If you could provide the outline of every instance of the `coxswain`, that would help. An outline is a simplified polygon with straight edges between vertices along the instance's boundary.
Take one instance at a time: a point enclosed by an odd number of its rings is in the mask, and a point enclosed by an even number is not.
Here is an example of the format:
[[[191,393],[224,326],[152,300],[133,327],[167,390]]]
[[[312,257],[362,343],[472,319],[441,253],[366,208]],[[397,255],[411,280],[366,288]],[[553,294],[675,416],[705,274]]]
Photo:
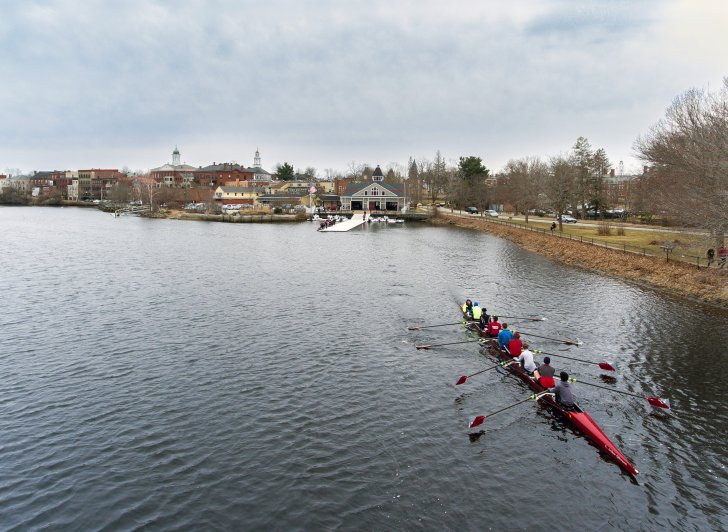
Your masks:
[[[549,391],[555,393],[557,401],[562,405],[568,408],[574,408],[576,401],[572,390],[571,383],[568,381],[569,377],[565,371],[560,372],[560,380],[554,387],[549,389]]]
[[[498,321],[498,316],[494,315],[488,325],[488,329],[487,333],[489,337],[493,338],[497,338],[501,328],[501,324]]]
[[[537,368],[535,363],[533,353],[529,349],[529,344],[524,342],[522,353],[516,358],[520,363],[521,367],[531,375]]]
[[[522,342],[520,338],[520,332],[515,332],[512,339],[508,342],[507,347],[508,352],[514,357],[520,356],[522,349]]]
[[[466,298],[466,302],[462,305],[462,309],[463,313],[472,318],[472,310],[473,304],[471,300]]]
[[[535,373],[537,373],[539,382],[544,388],[552,388],[555,384],[554,376],[555,374],[555,370],[550,364],[550,357],[546,356],[543,359],[543,363],[540,365]]]
[[[497,338],[498,338],[499,347],[503,350],[508,346],[508,344],[513,337],[513,333],[508,328],[508,324],[504,322],[501,329],[498,334]]]
[[[482,308],[480,307],[478,302],[474,302],[472,309],[472,317],[474,321],[480,321],[482,314]]]

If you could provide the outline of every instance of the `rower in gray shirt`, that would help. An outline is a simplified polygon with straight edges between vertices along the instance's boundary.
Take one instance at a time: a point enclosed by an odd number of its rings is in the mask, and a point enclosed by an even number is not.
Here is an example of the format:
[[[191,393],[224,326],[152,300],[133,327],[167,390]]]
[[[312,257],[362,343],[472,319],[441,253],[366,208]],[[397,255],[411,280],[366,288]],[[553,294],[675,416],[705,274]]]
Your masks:
[[[576,402],[571,385],[568,381],[569,376],[564,370],[560,374],[560,381],[552,388],[548,391],[555,393],[557,401],[564,406],[569,407],[573,407]]]

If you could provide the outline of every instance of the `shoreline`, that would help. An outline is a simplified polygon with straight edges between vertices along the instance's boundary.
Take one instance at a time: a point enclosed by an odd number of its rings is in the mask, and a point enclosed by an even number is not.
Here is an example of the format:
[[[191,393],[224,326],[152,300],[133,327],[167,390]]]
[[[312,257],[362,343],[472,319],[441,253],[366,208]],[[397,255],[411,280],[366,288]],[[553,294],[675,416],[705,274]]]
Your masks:
[[[594,246],[574,240],[554,239],[558,237],[505,226],[489,222],[487,219],[465,218],[447,213],[439,212],[432,219],[432,225],[452,225],[462,228],[483,231],[509,240],[528,250],[553,259],[563,264],[601,273],[642,284],[655,288],[667,290],[671,293],[723,308],[728,304],[728,270],[698,268],[693,265],[675,261],[667,262],[662,258],[641,255]]]

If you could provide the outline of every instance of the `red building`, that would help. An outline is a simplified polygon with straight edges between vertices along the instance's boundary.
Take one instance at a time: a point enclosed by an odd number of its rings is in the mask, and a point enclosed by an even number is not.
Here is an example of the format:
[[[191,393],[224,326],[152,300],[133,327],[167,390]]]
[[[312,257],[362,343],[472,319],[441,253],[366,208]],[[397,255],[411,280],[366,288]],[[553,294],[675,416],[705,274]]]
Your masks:
[[[217,164],[213,161],[213,165],[202,167],[194,171],[194,183],[201,186],[210,186],[216,188],[219,186],[252,186],[247,184],[252,182],[254,178],[254,173],[253,169],[246,168],[240,165],[232,163],[221,163]]]

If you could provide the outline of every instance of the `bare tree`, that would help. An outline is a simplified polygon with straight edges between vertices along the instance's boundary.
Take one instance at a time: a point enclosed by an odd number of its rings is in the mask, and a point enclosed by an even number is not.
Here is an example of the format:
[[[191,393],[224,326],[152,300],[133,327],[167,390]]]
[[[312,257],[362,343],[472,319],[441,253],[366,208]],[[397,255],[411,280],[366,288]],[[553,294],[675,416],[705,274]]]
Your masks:
[[[439,150],[438,150],[433,161],[427,163],[422,174],[422,179],[429,192],[430,198],[432,203],[436,202],[439,196],[446,189],[448,178],[448,174],[447,165]]]
[[[360,178],[366,165],[359,163],[355,161],[351,161],[347,166],[346,177],[350,178],[354,178],[356,179]]]
[[[540,195],[544,188],[549,171],[548,165],[535,156],[519,159],[509,160],[505,168],[505,176],[508,181],[506,198],[512,203],[516,212],[524,212],[526,223],[528,223],[529,210],[534,209],[539,206]]]
[[[696,89],[689,90],[675,99],[663,118],[645,135],[638,138],[634,146],[642,160],[650,164],[649,179],[654,187],[652,191],[660,206],[676,218],[685,222],[698,223],[712,234],[712,239],[716,246],[723,244],[728,226],[728,78],[724,78],[721,89],[714,93]]]
[[[312,179],[316,179],[317,177],[317,171],[315,167],[310,166],[305,169],[304,173],[308,178]]]
[[[551,205],[556,212],[559,222],[559,230],[562,231],[562,222],[561,217],[566,211],[573,197],[578,178],[578,168],[574,163],[572,158],[561,155],[551,158],[549,165],[549,174],[545,181],[545,189]]]

